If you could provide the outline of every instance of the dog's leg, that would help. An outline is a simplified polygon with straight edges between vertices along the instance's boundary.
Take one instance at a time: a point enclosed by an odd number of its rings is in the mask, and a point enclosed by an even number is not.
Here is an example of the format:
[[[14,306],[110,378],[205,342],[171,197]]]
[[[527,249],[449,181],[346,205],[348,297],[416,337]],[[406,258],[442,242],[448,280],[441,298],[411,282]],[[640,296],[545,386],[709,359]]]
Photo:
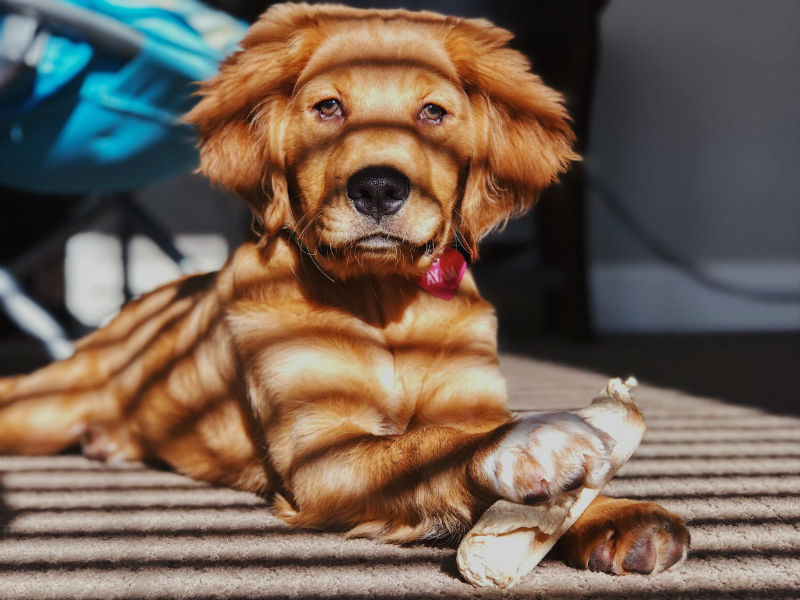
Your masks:
[[[558,554],[569,564],[578,568],[621,574],[635,573],[654,574],[680,566],[686,558],[690,540],[690,535],[682,520],[655,503],[599,496],[561,539],[557,547]]]
[[[466,531],[483,510],[499,498],[520,502],[544,502],[564,490],[573,489],[608,467],[606,439],[583,421],[567,413],[552,413],[544,415],[535,415],[501,425],[487,432],[473,433],[451,427],[425,427],[394,436],[357,435],[320,445],[296,458],[290,471],[284,475],[293,498],[278,500],[279,515],[291,523],[299,526],[353,528],[350,533],[398,540],[438,537],[457,537]]]
[[[0,453],[23,454],[48,454],[58,452],[76,443],[84,433],[91,415],[98,417],[106,415],[113,406],[92,386],[94,370],[84,356],[78,354],[69,359],[48,366],[30,375],[0,379]],[[76,383],[76,379],[86,381],[85,387]]]
[[[78,342],[73,357],[51,364],[31,374],[0,379],[0,453],[25,454],[45,454],[54,453],[76,443],[87,431],[89,424],[109,423],[119,418],[127,404],[138,392],[147,373],[158,367],[155,358],[169,359],[174,349],[165,347],[185,321],[190,318],[199,294],[213,282],[211,276],[197,276],[167,285],[128,304],[110,324]]]

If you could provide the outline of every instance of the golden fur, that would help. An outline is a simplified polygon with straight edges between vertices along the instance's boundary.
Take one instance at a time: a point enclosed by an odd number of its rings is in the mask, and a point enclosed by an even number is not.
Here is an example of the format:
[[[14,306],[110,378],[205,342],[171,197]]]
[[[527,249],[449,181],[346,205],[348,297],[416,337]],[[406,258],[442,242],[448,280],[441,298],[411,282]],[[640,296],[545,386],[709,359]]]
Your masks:
[[[201,170],[214,182],[235,191],[249,203],[263,233],[259,244],[242,246],[220,272],[178,280],[128,304],[111,324],[80,341],[73,357],[29,375],[0,380],[0,452],[54,453],[82,438],[86,454],[106,459],[162,459],[186,475],[274,497],[277,515],[297,526],[337,529],[394,540],[457,536],[497,497],[541,501],[585,475],[584,455],[599,447],[591,431],[580,425],[553,451],[555,471],[545,477],[533,451],[517,444],[533,426],[511,420],[496,350],[494,314],[468,274],[451,301],[440,300],[412,283],[448,246],[461,242],[475,257],[480,238],[526,208],[573,161],[572,135],[560,96],[529,72],[525,57],[507,47],[510,34],[484,21],[453,18],[433,14],[285,4],[272,7],[250,30],[241,48],[202,89],[199,103],[188,116],[201,135]],[[401,210],[377,220],[356,211],[348,197],[347,182],[354,173],[373,164],[393,168],[407,176],[411,190]],[[608,531],[595,523],[608,514],[590,509],[573,531],[598,531],[590,537],[577,535],[567,549],[570,561],[584,567]],[[641,540],[641,527],[628,534],[623,518],[614,533],[622,558]],[[516,473],[502,485],[500,469],[500,453],[512,453]],[[663,510],[647,503],[624,503],[642,521]],[[689,538],[675,516],[674,536],[682,549]],[[339,112],[328,116],[319,108],[325,101]]]

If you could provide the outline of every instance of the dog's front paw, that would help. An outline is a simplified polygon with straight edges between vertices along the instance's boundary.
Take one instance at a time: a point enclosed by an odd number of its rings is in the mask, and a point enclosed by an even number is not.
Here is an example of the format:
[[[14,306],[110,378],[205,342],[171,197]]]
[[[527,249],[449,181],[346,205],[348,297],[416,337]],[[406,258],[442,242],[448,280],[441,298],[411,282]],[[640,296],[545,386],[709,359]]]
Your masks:
[[[576,567],[615,574],[654,574],[679,567],[686,559],[690,541],[690,535],[682,519],[652,502],[605,498],[601,498],[587,510],[559,541],[559,552],[568,563]]]
[[[574,490],[586,484],[592,487],[602,484],[611,467],[609,456],[614,444],[609,436],[594,428],[572,413],[557,412],[528,415],[510,424],[486,456],[481,457],[480,466],[482,478],[498,497],[514,502],[529,504],[551,501],[561,494]]]

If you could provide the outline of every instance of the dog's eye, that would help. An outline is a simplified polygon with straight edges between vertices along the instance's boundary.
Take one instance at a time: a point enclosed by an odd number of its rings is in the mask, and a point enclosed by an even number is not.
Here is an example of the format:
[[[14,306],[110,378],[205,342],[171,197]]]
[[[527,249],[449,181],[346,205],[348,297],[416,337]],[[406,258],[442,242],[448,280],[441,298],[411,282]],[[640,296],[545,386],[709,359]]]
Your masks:
[[[420,114],[421,118],[434,123],[440,123],[448,112],[445,109],[438,105],[431,103],[424,106]]]
[[[342,115],[342,110],[340,102],[335,99],[331,98],[319,102],[313,107],[319,114],[322,119],[331,119]]]

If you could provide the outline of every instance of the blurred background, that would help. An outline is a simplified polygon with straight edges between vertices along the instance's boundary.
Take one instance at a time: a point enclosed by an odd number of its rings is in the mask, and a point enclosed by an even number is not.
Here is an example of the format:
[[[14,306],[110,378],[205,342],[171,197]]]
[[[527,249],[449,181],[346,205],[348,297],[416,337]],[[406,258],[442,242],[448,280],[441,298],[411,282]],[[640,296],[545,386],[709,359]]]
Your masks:
[[[585,159],[544,195],[534,211],[487,240],[474,270],[485,296],[498,306],[501,349],[620,375],[635,374],[647,382],[800,415],[800,4],[795,0],[672,0],[569,0],[516,3],[428,0],[424,2],[351,2],[354,6],[407,7],[488,19],[516,33],[515,47],[526,53],[545,82],[565,94]],[[191,173],[195,159],[190,135],[172,118],[190,105],[188,80],[213,70],[218,59],[234,45],[243,28],[270,4],[266,2],[217,0],[206,5],[220,12],[202,12],[190,0],[168,2],[0,0],[0,190],[0,375],[28,371],[65,350],[58,339],[78,336],[105,322],[125,300],[189,270],[219,268],[231,250],[250,236],[250,218],[243,204]],[[108,140],[126,129],[96,117],[96,105],[75,122],[76,104],[87,98],[118,111],[88,69],[122,78],[141,95],[147,80],[130,74],[130,64],[141,59],[142,47],[154,57],[145,67],[160,86],[159,68],[169,67],[173,84],[157,93],[124,105],[124,114],[158,124],[168,133],[154,132],[154,144],[120,154]],[[54,3],[90,10],[122,22],[137,34],[82,31],[69,14],[41,16]],[[60,150],[69,159],[57,165],[53,154],[66,130],[101,125],[96,136]],[[98,144],[101,139],[103,173],[81,171],[75,157]],[[53,63],[72,77],[46,89],[35,82]],[[185,43],[192,55],[181,62],[175,54],[176,39]],[[55,97],[71,91],[66,109]],[[58,62],[77,48],[77,57]]]

